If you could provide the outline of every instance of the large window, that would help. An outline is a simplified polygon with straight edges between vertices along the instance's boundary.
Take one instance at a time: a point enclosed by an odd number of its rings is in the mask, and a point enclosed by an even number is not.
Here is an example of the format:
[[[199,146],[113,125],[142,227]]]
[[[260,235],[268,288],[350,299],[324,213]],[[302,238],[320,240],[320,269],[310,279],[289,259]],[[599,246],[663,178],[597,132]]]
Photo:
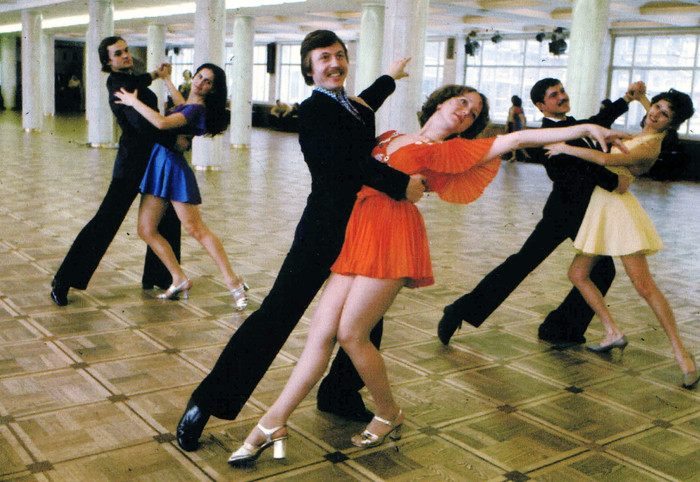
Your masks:
[[[687,93],[692,96],[695,106],[700,105],[700,53],[698,49],[699,36],[695,34],[687,35],[647,35],[616,37],[614,41],[610,90],[610,99],[616,99],[623,95],[630,83],[641,80],[645,82],[649,99],[654,95],[672,88]],[[630,130],[639,130],[639,124],[644,115],[644,108],[637,102],[632,102],[628,113],[619,119],[618,125]],[[700,116],[696,115],[679,128],[679,135],[697,135],[700,130]]]
[[[423,96],[425,100],[434,90],[443,85],[443,81],[445,60],[445,51],[446,41],[427,41],[425,48],[425,59],[423,81]]]
[[[279,74],[279,97],[281,101],[288,104],[299,103],[310,96],[312,88],[305,84],[300,67],[300,44],[280,45],[280,56],[281,60]]]
[[[194,75],[194,68],[193,64],[194,52],[194,48],[176,48],[170,51],[169,61],[172,65],[171,80],[174,85],[179,88],[180,84],[184,82],[183,74],[185,70],[189,70],[192,75]]]
[[[539,121],[543,116],[529,100],[529,91],[536,81],[546,77],[552,77],[560,79],[566,85],[566,67],[569,55],[564,54],[557,56],[549,53],[548,41],[540,42],[533,39],[503,40],[497,44],[488,39],[478,39],[480,46],[475,55],[466,57],[466,70],[465,74],[466,84],[476,88],[489,99],[491,120],[500,123],[505,123],[513,94],[523,98],[523,107],[528,121]]]
[[[253,73],[252,96],[252,100],[255,102],[269,102],[269,89],[270,75],[267,71],[267,45],[257,45],[254,47],[253,62]]]

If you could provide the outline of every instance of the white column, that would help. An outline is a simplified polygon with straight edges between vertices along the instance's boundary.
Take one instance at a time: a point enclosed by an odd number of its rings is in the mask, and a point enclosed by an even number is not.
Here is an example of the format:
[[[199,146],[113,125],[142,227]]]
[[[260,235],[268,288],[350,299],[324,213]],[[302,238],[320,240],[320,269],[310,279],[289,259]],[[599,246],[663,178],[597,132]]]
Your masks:
[[[456,84],[456,72],[455,53],[456,37],[449,37],[445,44],[445,59],[443,73],[443,80],[442,85]]]
[[[226,23],[225,0],[197,0],[194,25],[195,29],[194,36],[194,68],[197,69],[202,63],[211,62],[225,69],[225,39]],[[192,148],[192,164],[197,169],[214,169],[220,167],[223,151],[223,135],[212,138],[195,137]]]
[[[270,74],[268,94],[268,103],[274,103],[279,96],[278,91],[278,84],[280,64],[280,55],[281,51],[279,43],[275,42],[274,46],[275,50],[275,58],[274,73]]]
[[[422,104],[422,87],[429,0],[386,0],[383,58],[384,71],[393,60],[405,57],[412,57],[406,69],[410,77],[398,80],[396,91],[384,104],[378,113],[378,132],[394,129],[406,133],[415,132],[418,128],[417,113]]]
[[[2,75],[0,82],[5,108],[10,109],[15,108],[15,100],[17,85],[16,75],[17,63],[17,55],[16,36],[8,34],[0,36],[0,52],[2,64],[0,70]]]
[[[41,73],[43,115],[47,116],[51,116],[55,115],[55,36],[52,34],[42,34],[42,64]]]
[[[345,88],[348,95],[353,96],[360,93],[360,91],[356,89],[355,81],[357,73],[357,64],[355,61],[357,58],[358,46],[358,42],[354,40],[345,41],[345,42],[348,53],[349,62],[347,75],[346,76]]]
[[[572,12],[572,25],[569,43],[569,55],[567,73],[566,88],[571,100],[571,115],[578,118],[587,118],[596,113],[599,109],[605,86],[605,70],[607,66],[603,61],[609,57],[601,54],[610,43],[609,34],[609,0],[575,0]]]
[[[232,61],[232,77],[229,81],[231,86],[230,98],[231,122],[230,142],[232,147],[249,147],[251,140],[252,116],[252,96],[254,33],[254,17],[238,15],[233,19],[233,41],[234,53]]]
[[[147,54],[147,71],[151,72],[166,60],[165,51],[165,25],[148,25]],[[159,112],[164,113],[165,109],[165,103],[167,96],[167,91],[164,82],[160,79],[152,83],[151,89],[156,95],[158,99]]]
[[[464,85],[466,81],[465,75],[466,61],[465,45],[466,41],[466,35],[458,35],[455,39],[455,51],[454,56],[455,74],[454,83],[458,85]]]
[[[358,94],[373,83],[382,73],[382,43],[377,39],[381,39],[384,31],[384,20],[385,8],[383,5],[371,4],[363,4],[362,11],[357,59],[357,71],[355,79],[356,92]]]
[[[43,126],[43,107],[41,99],[41,56],[42,16],[39,11],[29,10],[22,10],[22,40],[21,45],[22,73],[22,120],[24,131],[40,131]]]
[[[108,97],[106,86],[107,73],[103,73],[97,50],[100,43],[104,38],[113,35],[113,7],[110,0],[89,0],[89,21],[86,46],[86,74],[85,78],[86,94],[86,114],[88,122],[88,144],[94,147],[98,147],[115,143],[115,124],[114,117],[109,106]]]

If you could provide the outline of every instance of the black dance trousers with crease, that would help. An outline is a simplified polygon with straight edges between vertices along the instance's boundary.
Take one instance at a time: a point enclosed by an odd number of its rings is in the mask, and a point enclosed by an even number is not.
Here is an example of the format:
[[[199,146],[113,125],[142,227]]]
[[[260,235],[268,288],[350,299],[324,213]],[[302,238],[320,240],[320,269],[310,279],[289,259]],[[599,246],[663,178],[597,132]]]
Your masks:
[[[93,218],[85,225],[76,238],[53,279],[56,284],[82,290],[86,289],[91,278],[118,231],[139,192],[140,179],[113,178],[102,202]],[[152,250],[148,247],[145,261],[142,281],[144,285],[155,285],[166,288],[171,284],[172,280],[170,273]],[[159,231],[171,245],[176,257],[180,261],[180,222],[171,204],[169,205],[158,227]],[[137,236],[137,226],[133,226],[133,235]]]
[[[275,283],[258,310],[251,314],[232,336],[210,373],[193,392],[192,401],[203,410],[219,418],[230,420],[235,419],[270,366],[299,321],[330,274],[330,269],[342,246],[342,235],[336,248],[320,250],[309,248],[315,243],[303,242],[300,236],[296,236],[292,246],[282,265]],[[321,387],[326,395],[338,400],[359,398],[358,391],[365,385],[348,355],[340,348]],[[383,319],[379,321],[370,334],[370,340],[378,349],[382,335]]]
[[[486,275],[473,290],[446,307],[448,311],[476,327],[480,326],[508,297],[530,273],[536,269],[571,233],[572,227],[557,216],[544,216],[519,251],[506,259],[503,263]],[[559,307],[548,316],[548,321],[557,319],[556,323],[566,323],[570,332],[582,337],[595,314],[575,286]],[[611,257],[605,256],[596,263],[591,273],[591,279],[605,296],[615,276],[615,267]]]

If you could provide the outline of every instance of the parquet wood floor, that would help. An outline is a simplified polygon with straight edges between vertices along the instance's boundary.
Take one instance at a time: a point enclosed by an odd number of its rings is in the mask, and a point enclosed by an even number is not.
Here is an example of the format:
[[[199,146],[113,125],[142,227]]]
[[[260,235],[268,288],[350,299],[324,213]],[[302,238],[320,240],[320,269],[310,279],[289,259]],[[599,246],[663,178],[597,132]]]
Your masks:
[[[479,330],[465,326],[445,348],[435,333],[442,307],[473,287],[488,272],[520,247],[535,225],[551,185],[540,165],[506,164],[481,199],[468,206],[449,205],[428,194],[420,203],[429,233],[437,283],[425,289],[402,291],[387,317],[383,348],[393,386],[407,419],[404,439],[369,450],[354,449],[348,439],[364,427],[316,411],[314,391],[291,418],[288,459],[279,462],[265,453],[255,466],[243,470],[229,467],[226,460],[282,388],[303,347],[311,310],[300,324],[236,421],[210,420],[198,452],[182,453],[173,438],[174,429],[191,391],[212,366],[225,342],[268,292],[287,249],[309,190],[309,178],[295,135],[255,129],[250,150],[227,149],[219,171],[196,172],[204,200],[203,217],[224,244],[234,268],[251,284],[252,304],[238,314],[214,263],[191,237],[183,236],[183,267],[194,283],[189,301],[160,301],[139,286],[145,245],[136,234],[135,204],[86,291],[70,291],[68,307],[57,308],[48,296],[50,280],[79,230],[92,217],[109,183],[115,150],[85,148],[85,123],[79,116],[47,118],[43,133],[24,134],[18,112],[0,112],[0,481],[102,482],[133,481],[442,481],[700,481],[700,389],[685,390],[668,340],[618,264],[618,276],[607,299],[613,314],[632,341],[624,354],[596,355],[579,346],[559,347],[537,340],[536,330],[544,315],[556,306],[570,288],[566,273],[574,251],[568,241],[537,269]],[[642,179],[632,189],[650,214],[667,248],[649,259],[651,269],[675,311],[683,338],[692,353],[700,352],[700,242],[700,185],[681,182],[665,183]],[[587,335],[592,342],[604,336],[600,321],[594,320]]]

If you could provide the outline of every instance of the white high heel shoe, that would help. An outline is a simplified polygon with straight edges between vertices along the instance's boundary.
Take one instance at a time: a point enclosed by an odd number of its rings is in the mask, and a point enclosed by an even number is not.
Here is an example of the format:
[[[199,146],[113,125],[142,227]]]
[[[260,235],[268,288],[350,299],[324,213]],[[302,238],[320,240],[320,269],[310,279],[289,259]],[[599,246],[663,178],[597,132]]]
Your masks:
[[[274,446],[273,455],[274,459],[284,459],[286,456],[286,443],[288,436],[286,432],[283,436],[273,439],[271,435],[282,429],[286,429],[286,425],[281,426],[271,429],[267,429],[258,423],[257,428],[265,435],[266,439],[261,445],[255,446],[245,442],[239,449],[232,453],[228,461],[230,465],[236,467],[245,465],[256,460],[264,450],[271,446]]]
[[[367,430],[363,431],[362,433],[351,438],[351,442],[354,446],[366,448],[374,447],[382,444],[388,436],[392,440],[396,441],[401,439],[404,419],[401,409],[399,412],[394,421],[389,421],[375,415],[374,419],[390,428],[388,432],[382,435],[377,435]]]
[[[242,311],[248,305],[249,299],[247,292],[249,290],[249,286],[242,280],[236,288],[229,290],[234,299],[237,312],[238,311]]]
[[[177,286],[171,285],[166,292],[156,296],[159,299],[172,299],[178,296],[178,294],[182,293],[182,299],[188,299],[188,290],[192,287],[192,283],[188,278],[184,282]]]

